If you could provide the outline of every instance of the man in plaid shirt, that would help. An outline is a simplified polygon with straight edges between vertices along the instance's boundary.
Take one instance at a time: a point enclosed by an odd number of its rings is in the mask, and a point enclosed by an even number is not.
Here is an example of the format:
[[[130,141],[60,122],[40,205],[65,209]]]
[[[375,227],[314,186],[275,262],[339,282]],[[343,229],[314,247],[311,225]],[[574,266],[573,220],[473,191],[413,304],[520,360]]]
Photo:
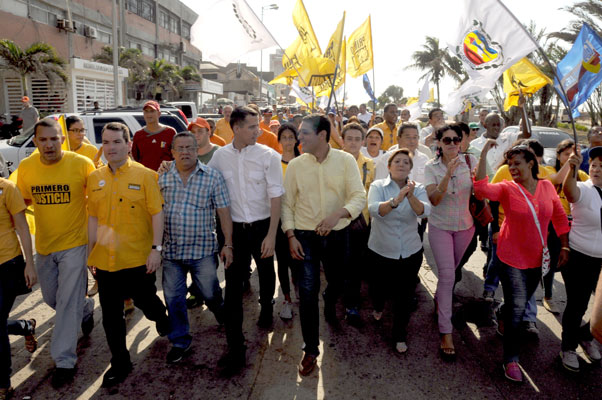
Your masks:
[[[194,135],[188,132],[181,132],[174,136],[171,149],[175,162],[168,171],[159,177],[159,186],[165,202],[164,211],[163,288],[169,314],[172,330],[168,337],[173,345],[167,356],[167,363],[175,363],[180,361],[190,348],[192,338],[190,334],[186,302],[187,287],[185,282],[189,271],[193,280],[200,289],[202,296],[220,324],[223,322],[223,303],[222,294],[216,272],[218,263],[217,257],[218,249],[216,234],[215,212],[217,212],[225,238],[225,242],[220,255],[227,269],[232,262],[232,222],[229,210],[230,200],[225,181],[218,171],[203,164],[197,158],[197,143]]]

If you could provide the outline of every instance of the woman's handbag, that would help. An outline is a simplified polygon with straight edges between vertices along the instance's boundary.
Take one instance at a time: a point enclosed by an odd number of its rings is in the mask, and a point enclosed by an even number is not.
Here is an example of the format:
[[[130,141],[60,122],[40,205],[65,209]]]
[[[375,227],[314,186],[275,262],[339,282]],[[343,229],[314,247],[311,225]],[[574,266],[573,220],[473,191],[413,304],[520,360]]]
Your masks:
[[[550,269],[550,255],[548,247],[546,246],[538,218],[535,210],[531,202],[526,195],[520,185],[515,182],[515,184],[523,195],[532,213],[542,244],[542,276],[546,276]]]
[[[493,217],[491,209],[489,203],[485,200],[481,200],[477,199],[473,192],[470,197],[469,202],[469,210],[475,222],[484,227],[493,221]],[[465,153],[465,159],[469,169],[469,173],[473,174],[472,173],[472,168],[469,155]]]

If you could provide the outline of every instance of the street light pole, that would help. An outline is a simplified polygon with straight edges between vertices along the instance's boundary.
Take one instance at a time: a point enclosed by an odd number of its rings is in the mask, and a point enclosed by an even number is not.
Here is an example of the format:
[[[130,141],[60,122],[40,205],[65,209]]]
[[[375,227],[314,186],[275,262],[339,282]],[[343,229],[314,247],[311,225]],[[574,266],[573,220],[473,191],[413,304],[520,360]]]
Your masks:
[[[259,80],[258,95],[259,101],[261,101],[262,91],[262,75],[263,63],[262,48],[260,51],[260,61]],[[277,4],[269,4],[271,5],[262,6],[261,11],[261,21],[263,25],[263,21],[264,11],[265,9],[274,10],[278,10],[278,7],[279,8]]]

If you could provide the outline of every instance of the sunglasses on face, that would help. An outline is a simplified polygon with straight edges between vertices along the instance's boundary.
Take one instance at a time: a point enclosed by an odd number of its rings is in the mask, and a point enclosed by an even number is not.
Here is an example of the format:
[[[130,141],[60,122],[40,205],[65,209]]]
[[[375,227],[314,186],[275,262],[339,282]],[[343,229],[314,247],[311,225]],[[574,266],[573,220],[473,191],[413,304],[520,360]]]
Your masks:
[[[441,140],[442,143],[446,145],[450,145],[453,141],[454,144],[458,144],[463,140],[459,137],[456,136],[452,138],[450,137],[443,137]]]

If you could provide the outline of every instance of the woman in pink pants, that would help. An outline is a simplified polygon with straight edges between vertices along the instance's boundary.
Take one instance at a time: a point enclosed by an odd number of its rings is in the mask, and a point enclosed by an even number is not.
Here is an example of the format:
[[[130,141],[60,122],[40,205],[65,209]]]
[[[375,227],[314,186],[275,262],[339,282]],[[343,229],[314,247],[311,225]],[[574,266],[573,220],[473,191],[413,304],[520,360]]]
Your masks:
[[[460,153],[460,145],[462,138],[462,133],[459,127],[455,125],[445,125],[436,131],[436,138],[438,142],[437,156],[426,164],[425,173],[425,184],[429,199],[433,205],[429,221],[428,239],[438,268],[438,281],[435,301],[441,338],[439,351],[444,360],[453,361],[456,355],[452,337],[452,299],[455,271],[461,260],[473,236],[474,230],[473,219],[469,210],[469,200],[472,190],[472,181],[471,172],[465,158],[470,156],[470,165],[476,166],[478,162],[476,158],[470,155],[464,155]]]

